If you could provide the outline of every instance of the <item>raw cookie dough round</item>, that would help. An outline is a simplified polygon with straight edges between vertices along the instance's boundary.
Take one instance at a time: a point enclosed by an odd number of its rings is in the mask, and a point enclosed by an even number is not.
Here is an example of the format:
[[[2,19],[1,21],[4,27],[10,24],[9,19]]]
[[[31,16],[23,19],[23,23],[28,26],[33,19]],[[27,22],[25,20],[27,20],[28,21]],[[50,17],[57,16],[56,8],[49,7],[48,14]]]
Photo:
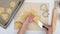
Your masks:
[[[11,8],[7,8],[6,11],[8,14],[12,13],[12,9]]]
[[[40,10],[46,11],[48,9],[46,4],[42,4],[40,7]]]
[[[3,13],[4,12],[4,8],[2,7],[0,7],[0,13]]]
[[[10,1],[10,6],[13,7],[17,6],[16,5],[16,4],[13,0],[11,3]]]
[[[19,21],[16,21],[15,24],[15,29],[20,29],[22,25],[23,24]]]
[[[4,20],[8,19],[8,14],[1,14],[1,15]]]
[[[47,12],[45,12],[42,14],[44,17],[48,17],[49,13]]]

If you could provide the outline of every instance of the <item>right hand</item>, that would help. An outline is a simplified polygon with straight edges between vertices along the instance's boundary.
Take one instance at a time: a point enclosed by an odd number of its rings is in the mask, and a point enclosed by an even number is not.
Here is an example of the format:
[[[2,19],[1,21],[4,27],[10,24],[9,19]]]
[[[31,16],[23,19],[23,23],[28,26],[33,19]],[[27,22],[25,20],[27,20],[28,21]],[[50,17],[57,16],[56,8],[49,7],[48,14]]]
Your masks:
[[[52,31],[53,33],[52,26],[50,25],[43,25],[47,28],[44,29],[46,29],[46,33],[49,34],[53,34]]]

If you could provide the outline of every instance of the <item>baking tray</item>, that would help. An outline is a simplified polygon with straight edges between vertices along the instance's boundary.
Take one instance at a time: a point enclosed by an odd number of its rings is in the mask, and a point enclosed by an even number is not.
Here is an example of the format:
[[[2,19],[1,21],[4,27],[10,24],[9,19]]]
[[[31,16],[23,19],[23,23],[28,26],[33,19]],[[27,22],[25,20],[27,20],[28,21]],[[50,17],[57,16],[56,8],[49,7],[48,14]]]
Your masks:
[[[0,0],[0,26],[3,27],[5,30],[8,26],[10,24],[16,13],[17,13],[22,4],[23,4],[24,0]],[[4,18],[6,18],[6,16],[7,16],[7,19],[4,20],[3,18],[3,15],[4,15]],[[13,11],[10,13],[10,12],[6,12],[6,11]],[[4,8],[1,7],[4,7]],[[10,9],[10,8],[12,8]],[[4,9],[4,11],[3,10]],[[2,9],[2,10],[1,9]],[[12,10],[11,9],[12,9]],[[2,11],[3,11],[3,12]],[[1,12],[2,12],[2,13]],[[8,16],[7,15],[8,15]]]

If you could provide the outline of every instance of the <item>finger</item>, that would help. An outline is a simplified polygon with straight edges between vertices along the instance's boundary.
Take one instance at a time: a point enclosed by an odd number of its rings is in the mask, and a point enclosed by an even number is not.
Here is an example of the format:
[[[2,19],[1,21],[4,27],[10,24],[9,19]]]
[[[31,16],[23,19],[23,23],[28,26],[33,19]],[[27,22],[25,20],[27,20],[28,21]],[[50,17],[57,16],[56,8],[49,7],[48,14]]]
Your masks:
[[[28,17],[32,18],[35,17],[31,14],[30,13]]]
[[[35,21],[33,20],[34,16],[32,14],[28,16],[30,16],[30,17],[29,21],[31,22]]]
[[[46,30],[46,34],[48,34],[48,30]]]
[[[25,22],[29,22],[30,16],[28,16],[25,21]]]
[[[42,27],[45,28],[47,31],[48,29],[48,28],[44,26]]]
[[[45,28],[49,28],[49,26],[48,25],[44,25]]]
[[[31,13],[27,18],[26,20],[30,22],[33,22],[33,19],[34,17]]]

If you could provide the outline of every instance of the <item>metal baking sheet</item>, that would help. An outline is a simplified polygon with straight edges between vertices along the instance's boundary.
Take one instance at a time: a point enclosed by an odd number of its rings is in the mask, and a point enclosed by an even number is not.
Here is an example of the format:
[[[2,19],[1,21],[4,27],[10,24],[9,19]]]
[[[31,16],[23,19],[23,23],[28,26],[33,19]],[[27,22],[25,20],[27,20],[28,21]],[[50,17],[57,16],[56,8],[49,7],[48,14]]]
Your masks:
[[[18,10],[21,6],[23,4],[24,0],[0,0],[0,26],[6,29],[8,26],[10,24],[14,16],[15,16],[16,13],[18,12]],[[2,14],[7,14],[8,15],[8,18],[5,20],[2,17]],[[10,14],[9,12],[6,12],[7,9],[9,9],[8,11],[12,11]],[[3,12],[1,13],[1,11],[3,11]],[[4,11],[3,11],[4,8]],[[1,9],[2,8],[2,10]],[[12,8],[10,9],[10,8]],[[13,9],[11,10],[11,9]],[[3,7],[3,8],[2,7]]]

